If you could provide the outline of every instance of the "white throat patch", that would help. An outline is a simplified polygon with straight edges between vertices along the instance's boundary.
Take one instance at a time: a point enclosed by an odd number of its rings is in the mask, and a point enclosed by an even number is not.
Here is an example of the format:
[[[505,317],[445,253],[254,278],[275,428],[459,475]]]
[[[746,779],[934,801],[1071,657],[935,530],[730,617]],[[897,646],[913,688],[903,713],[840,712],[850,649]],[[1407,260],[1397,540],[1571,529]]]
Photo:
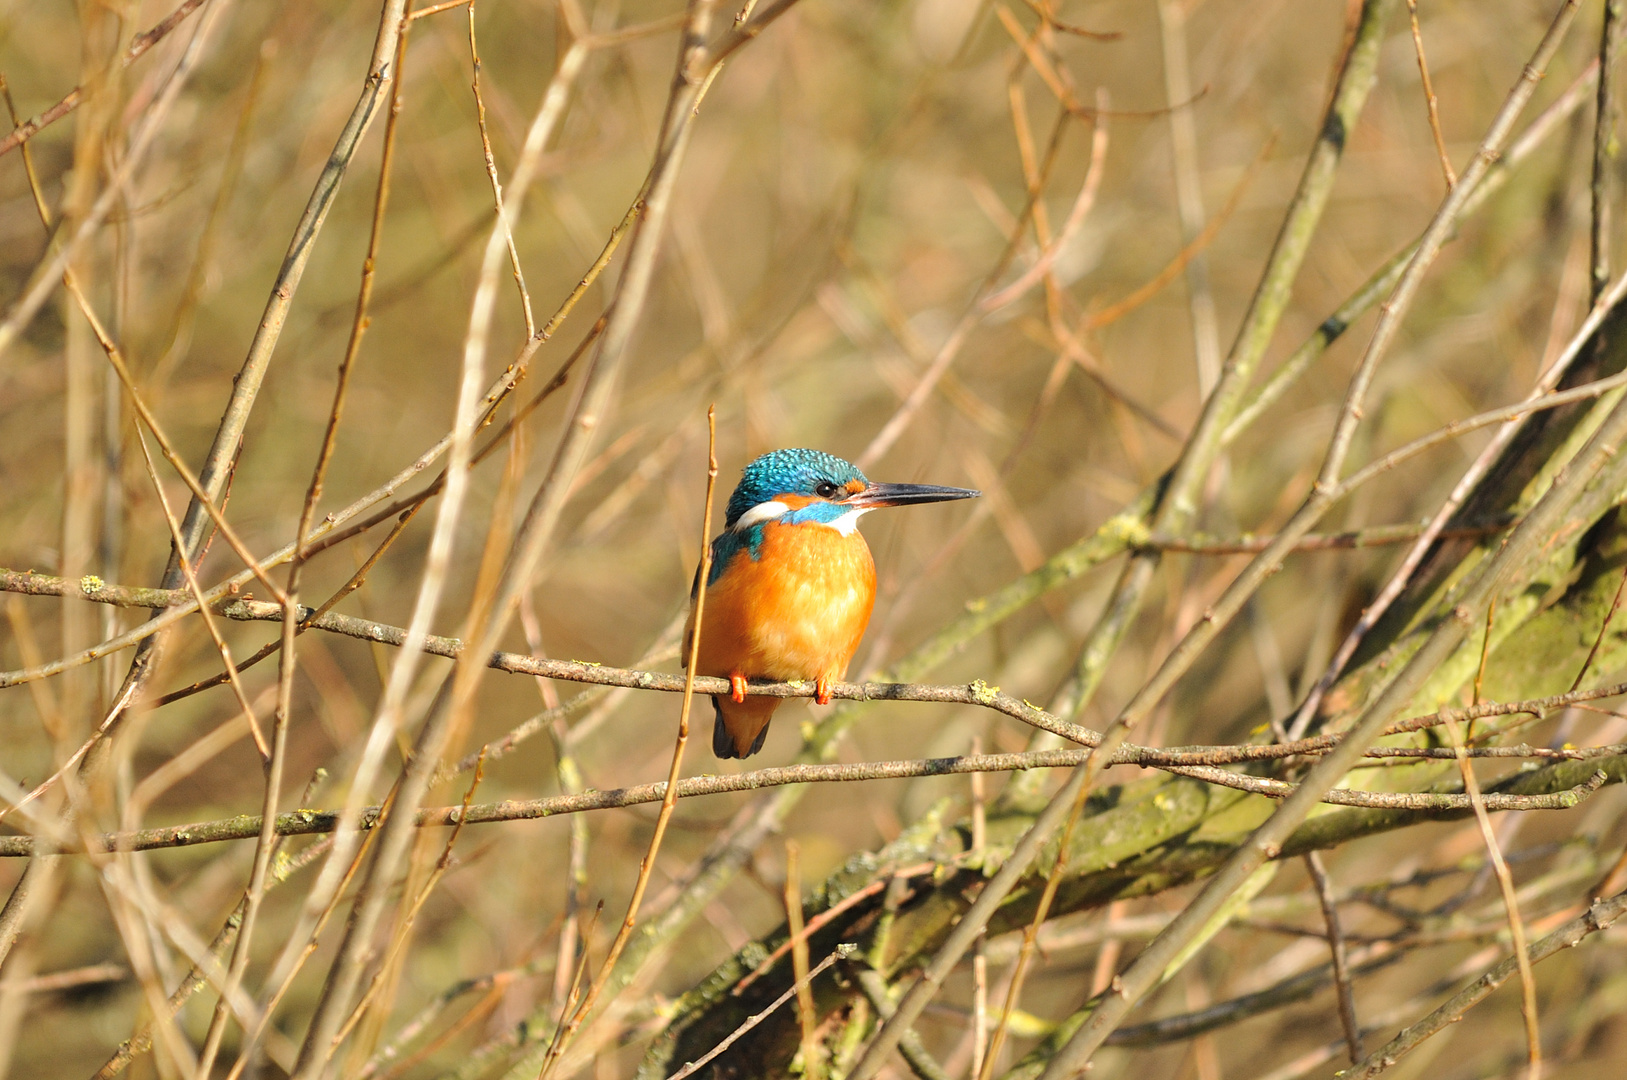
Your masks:
[[[734,532],[743,532],[765,522],[779,520],[792,510],[788,505],[776,499],[758,504],[742,514],[733,527]],[[873,507],[852,507],[834,520],[827,522],[803,522],[807,524],[818,524],[835,530],[844,537],[852,535],[857,528],[859,519]]]
[[[857,529],[859,518],[873,508],[869,507],[854,507],[831,522],[823,523],[834,529],[844,536],[849,536]]]
[[[774,500],[758,504],[744,513],[733,527],[733,531],[742,532],[766,521],[778,519],[790,511],[790,507],[785,503]]]

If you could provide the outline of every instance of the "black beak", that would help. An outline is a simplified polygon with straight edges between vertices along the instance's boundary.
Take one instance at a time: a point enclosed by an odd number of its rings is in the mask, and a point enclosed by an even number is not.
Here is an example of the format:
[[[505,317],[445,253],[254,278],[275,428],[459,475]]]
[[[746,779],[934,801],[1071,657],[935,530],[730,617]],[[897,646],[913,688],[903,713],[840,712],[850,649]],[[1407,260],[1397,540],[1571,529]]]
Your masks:
[[[982,493],[975,490],[933,485],[888,483],[871,483],[868,487],[846,500],[848,505],[869,508],[920,504],[956,500],[977,497]]]

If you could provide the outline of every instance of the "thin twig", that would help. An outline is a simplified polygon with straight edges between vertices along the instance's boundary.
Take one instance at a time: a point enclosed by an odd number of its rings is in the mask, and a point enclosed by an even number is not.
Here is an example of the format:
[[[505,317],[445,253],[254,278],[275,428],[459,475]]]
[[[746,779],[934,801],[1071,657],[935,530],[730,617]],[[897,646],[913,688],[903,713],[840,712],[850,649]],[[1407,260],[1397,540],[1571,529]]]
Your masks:
[[[1119,1028],[1108,1040],[1108,1046],[1153,1046],[1190,1039],[1308,999],[1336,980],[1332,964],[1324,964],[1287,977],[1264,989],[1212,1004],[1195,1011]],[[1408,955],[1407,951],[1392,942],[1381,942],[1358,951],[1349,969],[1352,976],[1365,976],[1388,968]],[[1347,1048],[1349,1043],[1342,1038],[1336,1047]]]
[[[408,20],[415,20],[468,4],[472,5],[473,0],[445,0],[445,2],[439,3],[411,12]]]
[[[1354,1063],[1361,1060],[1363,1056],[1361,1029],[1358,1023],[1345,940],[1331,883],[1317,851],[1304,855],[1304,861],[1318,897],[1324,918],[1325,932],[1331,952],[1332,970],[1338,997],[1340,1017],[1350,1061]]]
[[[1465,790],[1472,802],[1476,821],[1500,886],[1522,988],[1522,1013],[1527,1041],[1527,1080],[1540,1080],[1542,1073],[1542,1052],[1535,983],[1527,948],[1525,928],[1512,878],[1491,824],[1477,778],[1467,756],[1463,754],[1464,740],[1456,722],[1447,722],[1446,729],[1456,752]]]
[[[230,647],[221,634],[212,616],[202,604],[202,590],[190,561],[183,558],[182,567],[188,591],[200,602],[199,613],[220,656],[225,674],[232,687],[262,759],[270,761],[271,751],[239,675],[239,669],[234,663]],[[148,473],[159,501],[159,505],[173,540],[179,537],[179,526],[157,473],[145,439],[138,429],[136,435]],[[38,794],[44,785],[33,793]]]
[[[1089,332],[1099,330],[1115,322],[1152,299],[1184,272],[1218,236],[1240,205],[1242,199],[1276,147],[1275,135],[1264,142],[1249,167],[1234,187],[1222,209],[1153,277],[1126,296],[1102,309],[1088,314],[1081,322],[1080,331]]]
[[[624,917],[614,940],[581,1003],[555,1034],[539,1074],[539,1079],[547,1077],[565,1051],[574,1035],[591,1013],[632,932],[667,827],[676,806],[682,761],[690,730],[690,715],[695,692],[706,592],[705,586],[694,589],[691,631],[677,735],[659,814]],[[713,501],[717,474],[715,405],[707,413],[709,442],[708,463],[701,536],[701,559],[696,581],[708,582],[712,558],[710,539]]]
[[[476,40],[475,23],[475,0],[457,0],[468,5],[468,28],[472,70],[472,90],[475,98],[477,123],[487,172],[492,189],[498,222],[506,243],[512,271],[521,303],[527,338],[536,337],[536,326],[530,297],[526,285],[513,235],[512,226],[504,207],[502,189],[490,141],[486,120],[486,108],[480,85],[481,63]]]
[[[1482,638],[1479,660],[1472,685],[1471,706],[1480,704],[1485,673],[1489,657],[1497,604],[1494,596],[1488,606]]]
[[[84,100],[83,87],[77,86],[60,100],[37,116],[22,123],[13,122],[13,129],[4,139],[0,139],[0,156],[25,143],[41,130],[75,110]],[[143,55],[201,6],[207,0],[185,0],[170,15],[133,39],[121,58],[122,66],[127,67]]]
[[[1001,290],[981,299],[980,308],[992,312],[1013,302],[1048,274],[1056,259],[1076,236],[1092,209],[1105,169],[1108,140],[1108,129],[1105,121],[1098,121],[1093,129],[1090,161],[1083,183],[1061,231],[1039,254],[1021,276]]]
[[[1159,0],[1157,7],[1162,48],[1163,71],[1177,201],[1183,246],[1195,250],[1184,265],[1199,395],[1206,398],[1219,379],[1221,359],[1218,320],[1206,253],[1196,243],[1207,230],[1194,110],[1187,104],[1194,100],[1188,51],[1187,22],[1190,6],[1183,0]],[[1226,209],[1235,209],[1235,192]]]
[[[1570,691],[1575,691],[1581,684],[1597,656],[1612,622],[1620,607],[1627,588],[1627,567],[1623,567],[1623,573],[1608,609],[1593,643],[1583,663],[1570,687]]]
[[[802,1075],[812,1078],[824,1076],[823,1062],[816,1034],[818,1020],[809,975],[809,960],[802,905],[799,848],[794,838],[787,837],[785,841],[786,861],[786,876],[784,886],[784,898],[793,964],[794,984],[797,990],[797,1011],[801,1040],[800,1047]]]
[[[973,998],[971,1044],[971,1076],[976,1077],[982,1074],[982,1064],[988,1056],[988,976],[987,935],[985,930],[974,943],[972,952]],[[984,773],[972,773],[970,783],[972,857],[981,861],[987,847],[986,800]],[[982,752],[982,739],[974,735],[970,748],[971,756],[979,756]]]
[[[739,1039],[766,1019],[795,996],[803,984],[801,980],[785,991],[764,1009],[750,1016],[728,1036],[699,1059],[688,1063],[670,1076],[667,1080],[683,1080],[697,1072]],[[857,952],[857,945],[843,942],[833,952],[808,972],[806,981],[810,982],[826,971],[839,960],[849,957]]]
[[[1417,0],[1407,0],[1411,32],[1425,100],[1430,128],[1448,191],[1457,185],[1457,177],[1452,166],[1442,133],[1439,120],[1437,99],[1433,89],[1418,18]]]
[[[738,996],[768,971],[780,959],[800,944],[804,944],[816,932],[847,911],[884,890],[895,880],[930,873],[937,867],[936,863],[923,863],[893,871],[856,890],[809,920],[800,932],[792,934],[749,973],[734,984],[730,992],[732,996]],[[975,784],[982,773],[974,772],[970,774]]]
[[[1390,525],[1378,525],[1337,533],[1306,533],[1291,549],[1296,552],[1356,549],[1408,542],[1417,538],[1427,527],[1427,522]],[[1135,545],[1140,550],[1208,555],[1256,554],[1270,546],[1274,538],[1272,534],[1220,537],[1194,533],[1183,536],[1150,535]],[[1511,516],[1482,525],[1467,524],[1457,528],[1443,530],[1437,535],[1442,539],[1460,538],[1475,539],[1506,530],[1518,522]]]
[[[1366,1080],[1385,1071],[1427,1039],[1462,1019],[1463,1015],[1523,968],[1578,945],[1589,936],[1607,929],[1627,911],[1627,892],[1605,900],[1595,901],[1585,913],[1532,944],[1517,957],[1509,957],[1495,965],[1427,1016],[1404,1030],[1357,1065],[1338,1074],[1339,1080]]]
[[[206,492],[199,477],[195,476],[180,456],[137,387],[120,351],[87,306],[83,310],[91,320],[93,328],[136,413],[151,432],[163,456],[191,491],[195,504]],[[272,581],[266,572],[266,567],[252,552],[211,498],[202,501],[203,513],[215,526],[254,577],[281,603],[287,602],[284,590]],[[177,583],[185,577],[177,573]]]
[[[1123,39],[1123,33],[1118,31],[1095,31],[1073,24],[1066,23],[1056,17],[1049,4],[1043,6],[1033,0],[1025,0],[1026,5],[1044,20],[1048,27],[1060,32],[1101,42],[1115,41]]]

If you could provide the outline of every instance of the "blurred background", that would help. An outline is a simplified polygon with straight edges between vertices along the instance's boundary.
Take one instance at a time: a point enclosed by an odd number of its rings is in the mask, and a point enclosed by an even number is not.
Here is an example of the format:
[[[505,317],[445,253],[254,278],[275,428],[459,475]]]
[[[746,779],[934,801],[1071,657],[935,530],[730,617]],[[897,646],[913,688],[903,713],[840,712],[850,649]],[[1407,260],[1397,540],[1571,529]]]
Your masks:
[[[699,553],[709,405],[716,404],[720,503],[748,460],[774,447],[811,446],[862,461],[871,478],[979,487],[984,499],[868,516],[881,596],[853,675],[885,669],[982,597],[1093,531],[1171,466],[1242,317],[1318,129],[1359,3],[1072,0],[1055,8],[1041,69],[1023,53],[1037,14],[1022,2],[804,0],[728,62],[697,115],[650,296],[613,402],[506,649],[676,671],[674,635]],[[376,5],[307,0],[265,5],[209,0],[217,18],[198,64],[74,270],[183,460],[202,461],[299,216],[360,90],[379,23]],[[371,312],[320,513],[343,507],[389,478],[450,429],[462,350],[493,205],[471,85],[471,19],[492,154],[505,183],[569,37],[553,2],[480,0],[413,21]],[[1586,311],[1591,103],[1550,133],[1449,245],[1377,379],[1354,455],[1358,464],[1452,420],[1520,398]],[[171,546],[128,403],[75,302],[59,288],[0,358],[0,566],[142,586],[157,585]],[[471,826],[423,911],[374,1049],[461,981],[506,973],[456,1001],[386,1060],[353,1057],[344,1075],[445,1075],[551,1002],[568,897],[572,820]],[[586,273],[643,183],[673,74],[677,0],[599,0],[583,10],[595,32],[645,25],[648,32],[591,52],[513,235],[540,322]],[[107,61],[175,8],[175,0],[0,0],[0,71],[24,119],[85,84],[85,105],[27,141],[45,205],[72,220],[110,183],[202,16],[194,14],[128,66]],[[298,291],[237,462],[226,513],[251,550],[267,553],[292,539],[351,328],[383,148],[381,115],[351,165]],[[1387,23],[1376,88],[1349,141],[1330,204],[1265,363],[1269,372],[1426,224],[1446,190],[1405,11]],[[1165,744],[1234,742],[1291,708],[1397,557],[1381,547],[1295,556],[1185,679],[1140,741]],[[88,1076],[150,1015],[94,865],[78,859],[57,873],[48,911],[19,942],[0,985],[0,1076]],[[1270,531],[1296,507],[1314,474],[1371,316],[1352,327],[1224,456],[1199,527],[1215,535]],[[1461,170],[1553,14],[1551,3],[1429,1],[1418,10],[1446,151]],[[570,747],[581,787],[612,788],[664,778],[679,704],[671,695],[619,693],[521,742],[486,766],[479,801],[558,793],[560,746]],[[309,805],[337,806],[394,656],[385,646],[311,632],[300,639],[284,808],[323,767]],[[784,844],[773,839],[639,983],[643,999],[578,1071],[630,1076],[667,1003],[783,919]],[[1043,705],[1068,673],[1119,569],[1113,562],[1056,589],[971,643],[930,678],[986,682]],[[893,839],[940,798],[968,799],[962,777],[814,789],[789,818],[804,884]],[[548,467],[574,387],[570,382],[475,472],[435,632],[460,633],[490,528],[510,525]],[[0,693],[4,772],[37,784],[97,725],[125,675],[130,652]],[[1112,1076],[1262,1076],[1339,1033],[1329,993],[1197,1044],[1104,1052],[1097,1070]],[[1236,554],[1169,556],[1134,631],[1080,722],[1102,728],[1246,559]],[[840,747],[846,762],[1024,748],[1029,729],[971,707],[896,704],[868,711]],[[254,844],[244,841],[141,855],[142,871],[198,940],[208,942],[242,893]],[[1036,212],[1057,235],[1093,171],[1099,187],[1044,283],[977,319],[936,388],[890,446],[872,444],[979,297],[1016,279],[1039,249],[1023,218],[1032,174],[1045,173]],[[79,650],[142,621],[146,612],[12,594],[0,630],[0,667],[16,669]],[[606,901],[588,955],[601,958],[650,836],[654,806],[580,816],[584,911]],[[1488,436],[1479,432],[1420,455],[1336,509],[1329,530],[1416,521],[1432,511]],[[160,791],[137,824],[162,825],[259,812],[259,755],[241,736]],[[221,686],[140,714],[119,759],[114,802],[239,711]],[[1397,1075],[1496,1076],[1521,1059],[1516,992],[1504,992]],[[1155,1008],[1188,1010],[1326,954],[1271,937],[1205,958]],[[19,150],[0,157],[0,299],[9,310],[50,250]],[[409,525],[339,611],[405,626],[424,570],[432,513]],[[1349,885],[1389,875],[1401,844],[1424,865],[1452,865],[1480,852],[1471,822],[1341,850],[1335,875]],[[747,801],[735,794],[681,803],[651,881],[654,905]],[[1611,1075],[1627,981],[1603,974],[1573,1018],[1571,1076]],[[464,751],[499,738],[579,687],[490,673]],[[1100,944],[1050,954],[1023,1008],[1053,1018],[1075,1006]],[[152,690],[160,695],[215,674],[221,658],[199,622],[174,633]],[[1597,53],[1599,5],[1589,4],[1551,66],[1528,118],[1569,88]],[[534,362],[545,378],[589,332],[623,269],[619,254]],[[278,1008],[266,1077],[301,1036],[325,971],[321,950]],[[375,550],[382,528],[326,551],[305,570],[306,603],[328,597]],[[247,985],[255,991],[305,892],[299,876],[269,896]],[[526,327],[505,267],[487,379],[519,354]],[[791,761],[818,706],[786,706],[753,767]],[[1609,828],[1622,804],[1612,789],[1557,827],[1557,837]],[[1556,985],[1619,959],[1614,943],[1542,970]],[[221,623],[239,660],[277,637],[275,624]],[[949,1060],[965,1020],[929,1012],[921,1032]],[[242,675],[256,710],[269,717],[276,675],[271,662]],[[172,941],[148,942],[169,989],[192,961]],[[198,570],[208,586],[242,565],[218,540]],[[180,1014],[183,1031],[201,1041],[214,997],[199,993]],[[1375,1013],[1425,984],[1400,979],[1371,991]],[[685,771],[727,771],[699,740]],[[188,491],[161,462],[163,491],[178,509]],[[1179,894],[1117,913],[1176,910]],[[148,1053],[128,1075],[169,1075]],[[1271,891],[1304,889],[1297,865]]]

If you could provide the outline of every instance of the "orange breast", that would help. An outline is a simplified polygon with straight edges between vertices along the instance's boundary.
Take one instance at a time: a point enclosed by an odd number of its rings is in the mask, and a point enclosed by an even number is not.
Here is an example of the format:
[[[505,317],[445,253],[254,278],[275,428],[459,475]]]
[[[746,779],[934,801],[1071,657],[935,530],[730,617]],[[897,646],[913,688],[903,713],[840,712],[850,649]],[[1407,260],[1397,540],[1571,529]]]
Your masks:
[[[844,678],[868,623],[875,597],[875,568],[869,549],[857,530],[845,536],[833,528],[816,524],[785,524],[774,522],[765,525],[758,560],[741,551],[707,591],[697,671],[701,674],[725,676],[735,673],[778,681]]]

